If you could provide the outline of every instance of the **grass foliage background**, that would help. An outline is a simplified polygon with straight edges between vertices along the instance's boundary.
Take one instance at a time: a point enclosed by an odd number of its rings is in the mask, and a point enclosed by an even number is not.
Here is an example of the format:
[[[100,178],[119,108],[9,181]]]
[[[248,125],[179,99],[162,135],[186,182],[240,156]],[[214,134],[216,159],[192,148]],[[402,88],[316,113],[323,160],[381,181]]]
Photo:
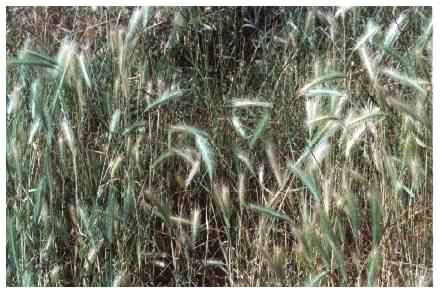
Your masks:
[[[430,7],[142,7],[7,7],[7,280],[9,286],[432,286],[432,12]]]

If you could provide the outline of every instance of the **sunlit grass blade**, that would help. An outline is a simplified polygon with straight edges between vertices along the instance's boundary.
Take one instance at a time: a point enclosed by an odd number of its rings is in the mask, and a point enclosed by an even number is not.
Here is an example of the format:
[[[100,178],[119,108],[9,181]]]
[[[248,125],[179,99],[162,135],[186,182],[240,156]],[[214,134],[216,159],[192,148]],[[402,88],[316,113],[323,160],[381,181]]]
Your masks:
[[[55,70],[59,70],[58,62],[55,60],[45,55],[29,50],[24,50],[26,51],[22,54],[21,58],[12,60],[8,62],[8,64],[15,65],[19,65],[38,66],[47,68]]]
[[[367,41],[371,39],[378,33],[380,28],[373,20],[369,20],[367,26],[366,32],[361,36],[353,49],[353,51],[357,50],[363,46]]]
[[[394,80],[399,82],[403,85],[407,86],[415,90],[419,93],[424,97],[428,94],[427,93],[425,89],[420,85],[418,81],[404,74],[400,73],[393,69],[383,69],[382,72],[389,77]]]
[[[346,76],[342,73],[338,72],[331,72],[321,75],[304,86],[300,89],[299,93],[302,95],[304,95],[307,91],[313,87],[323,83],[326,82],[334,81],[335,80],[344,78]]]
[[[237,108],[259,107],[266,108],[271,108],[273,107],[272,103],[258,100],[242,99],[232,99],[230,103],[232,107]]]
[[[423,33],[418,39],[416,43],[416,52],[419,52],[424,49],[429,40],[432,39],[433,27],[432,17],[430,19],[423,32]]]
[[[390,25],[385,35],[383,46],[386,51],[392,48],[402,32],[406,29],[405,28],[409,21],[408,19],[408,15],[404,13],[400,14],[397,20],[393,20]]]
[[[346,93],[342,91],[335,89],[331,88],[327,88],[321,87],[323,88],[313,88],[308,90],[303,94],[307,97],[314,97],[312,96],[321,97],[340,97],[345,95]]]
[[[180,89],[176,88],[178,89],[169,89],[167,90],[158,98],[155,101],[148,105],[144,112],[147,112],[166,103],[167,103],[172,100],[182,96],[185,92],[184,90]]]
[[[362,45],[359,50],[359,52],[362,62],[364,66],[367,71],[368,75],[370,79],[373,83],[376,83],[376,66],[375,62],[368,52],[366,46],[364,45]]]
[[[90,76],[87,69],[84,53],[82,52],[81,52],[78,57],[78,60],[83,78],[86,83],[87,87],[90,88],[92,87],[92,82],[91,84]]]
[[[118,108],[113,114],[112,116],[109,131],[110,129],[110,133],[114,133],[117,130],[119,123],[121,115],[121,112]]]

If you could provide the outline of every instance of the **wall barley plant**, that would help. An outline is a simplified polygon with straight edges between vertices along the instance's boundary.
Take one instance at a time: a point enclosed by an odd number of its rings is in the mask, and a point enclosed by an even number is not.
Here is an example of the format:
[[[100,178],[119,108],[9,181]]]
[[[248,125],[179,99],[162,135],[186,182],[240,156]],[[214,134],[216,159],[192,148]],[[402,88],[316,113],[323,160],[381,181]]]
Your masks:
[[[433,262],[432,78],[433,24],[431,7],[7,7],[7,54],[6,235],[6,283],[11,286],[432,286]]]

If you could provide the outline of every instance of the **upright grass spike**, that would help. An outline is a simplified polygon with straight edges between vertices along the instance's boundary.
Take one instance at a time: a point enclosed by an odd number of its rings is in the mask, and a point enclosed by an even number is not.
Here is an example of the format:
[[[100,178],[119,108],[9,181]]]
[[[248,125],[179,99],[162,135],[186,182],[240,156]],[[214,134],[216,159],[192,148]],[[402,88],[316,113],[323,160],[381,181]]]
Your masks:
[[[85,60],[85,56],[83,52],[82,52],[77,56],[81,71],[82,76],[88,88],[91,88],[92,86],[92,85],[87,68],[86,62]]]
[[[74,134],[70,126],[70,124],[66,117],[65,117],[61,123],[62,129],[64,136],[65,139],[74,158],[76,156],[78,152],[77,146]]]
[[[277,181],[279,188],[282,188],[284,184],[285,178],[286,177],[282,175],[278,161],[275,156],[273,144],[269,142],[270,143],[266,143],[266,147],[265,148],[266,154],[269,160],[270,165]]]
[[[192,242],[195,243],[198,239],[200,232],[200,210],[198,209],[194,209],[192,215],[191,232],[192,238]]]
[[[328,155],[330,153],[331,147],[331,146],[327,139],[322,139],[312,150],[307,162],[307,166],[310,170],[314,170],[318,168],[322,162]]]
[[[376,84],[377,80],[376,63],[376,62],[370,55],[366,46],[365,45],[361,45],[358,51],[365,69],[366,69],[371,82],[373,82],[373,84]]]
[[[121,111],[118,109],[113,113],[109,129],[111,134],[116,132],[116,130],[118,127],[119,121],[120,123]]]

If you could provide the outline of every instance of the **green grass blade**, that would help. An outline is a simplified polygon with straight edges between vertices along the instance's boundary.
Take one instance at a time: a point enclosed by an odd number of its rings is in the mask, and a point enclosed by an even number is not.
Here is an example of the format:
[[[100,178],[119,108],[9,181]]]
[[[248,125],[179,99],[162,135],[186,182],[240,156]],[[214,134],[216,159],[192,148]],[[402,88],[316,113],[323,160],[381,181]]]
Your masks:
[[[259,121],[257,125],[251,140],[250,139],[249,145],[251,149],[254,147],[258,139],[260,138],[267,127],[269,123],[271,115],[272,114],[268,111],[264,113],[262,118]]]
[[[7,245],[12,256],[13,266],[17,273],[17,276],[19,276],[21,271],[20,259],[17,240],[17,233],[15,221],[15,215],[8,215],[7,218]]]
[[[392,79],[399,82],[403,85],[407,86],[413,89],[423,96],[424,98],[427,94],[427,91],[420,85],[418,81],[404,74],[400,73],[395,70],[391,69],[383,69],[382,72],[383,73]]]
[[[324,271],[314,276],[310,276],[308,281],[305,284],[306,287],[319,287],[321,283],[322,280],[327,276],[328,272],[329,271]]]
[[[370,216],[372,227],[373,246],[379,246],[383,233],[383,215],[379,197],[376,192],[372,192],[370,196],[369,203],[370,201]]]
[[[383,46],[385,50],[386,51],[390,50],[394,45],[400,35],[404,30],[409,21],[408,19],[408,15],[404,13],[403,13],[401,14],[400,14],[397,20],[392,20],[392,21],[385,35]]]
[[[144,111],[144,113],[150,111],[150,110],[160,106],[171,101],[172,100],[182,96],[185,92],[184,90],[180,89],[170,89],[172,90],[167,90],[158,98],[153,102],[147,106],[147,107]]]
[[[311,175],[307,175],[304,171],[301,170],[290,162],[288,164],[289,169],[293,172],[293,174],[298,176],[302,182],[309,190],[312,194],[317,202],[321,202],[321,194],[317,185],[314,179]]]
[[[115,199],[115,195],[113,189],[109,192],[108,200],[107,198],[107,204],[105,216],[105,226],[104,235],[107,242],[111,245],[113,238],[113,229],[114,215]]]
[[[302,95],[303,95],[310,89],[315,86],[316,86],[325,82],[333,81],[335,80],[344,78],[346,76],[342,73],[336,72],[329,72],[318,77],[307,84],[298,92]]]
[[[35,226],[39,225],[42,208],[43,206],[44,194],[47,190],[47,178],[45,175],[40,181],[39,185],[35,194],[34,201],[34,205],[32,218],[32,222],[34,226]]]
[[[283,213],[281,213],[273,209],[266,207],[262,207],[262,206],[251,203],[247,205],[247,209],[248,208],[251,210],[257,211],[257,212],[270,217],[272,218],[285,220],[286,221],[290,223],[293,223],[293,220],[289,217]]]
[[[376,285],[376,278],[381,266],[382,266],[382,256],[380,251],[378,247],[374,247],[368,258],[367,278],[367,282],[369,287],[372,287]]]
[[[304,94],[307,97],[312,97],[316,96],[323,97],[341,97],[345,95],[346,93],[337,89],[329,88],[321,87],[323,88],[315,88],[307,90]]]

